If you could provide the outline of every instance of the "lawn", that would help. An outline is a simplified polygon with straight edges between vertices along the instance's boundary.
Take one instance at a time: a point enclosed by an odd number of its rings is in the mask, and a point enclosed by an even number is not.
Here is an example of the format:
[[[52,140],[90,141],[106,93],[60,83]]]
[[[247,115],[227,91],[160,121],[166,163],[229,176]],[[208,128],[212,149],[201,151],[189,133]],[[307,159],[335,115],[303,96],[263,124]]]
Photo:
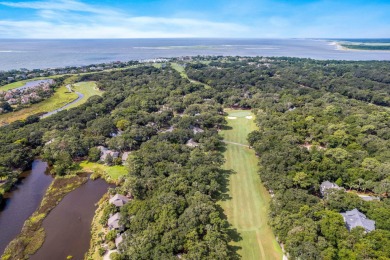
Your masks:
[[[124,176],[129,173],[125,166],[118,166],[120,165],[114,166],[109,166],[102,164],[85,161],[82,161],[79,166],[84,170],[84,171],[93,173],[97,172],[101,172],[104,176],[107,181],[107,177],[109,177],[109,180],[117,181],[121,176]]]
[[[18,111],[4,114],[0,116],[0,125],[10,123],[18,120],[22,120],[26,118],[31,115],[49,112],[62,107],[76,99],[78,97],[76,93],[70,92],[68,90],[65,86],[59,87],[53,96],[39,103],[31,105],[30,107],[22,109]]]
[[[184,67],[179,65],[178,63],[171,63],[172,68],[179,72],[182,78],[188,79],[191,83],[204,85],[205,89],[211,89],[211,86],[208,85],[198,81],[191,79],[190,79],[185,71]]]
[[[96,82],[92,81],[88,81],[90,82],[81,82],[73,84],[72,83],[72,88],[75,92],[79,92],[83,94],[85,96],[77,102],[73,104],[66,108],[68,109],[79,106],[79,105],[83,104],[92,96],[97,95],[101,96],[103,93],[103,92],[97,89]]]
[[[271,229],[268,224],[268,213],[270,196],[262,184],[258,174],[258,160],[253,150],[246,147],[228,143],[224,154],[226,161],[223,167],[227,170],[232,170],[235,172],[230,175],[227,194],[229,198],[226,200],[221,200],[219,203],[223,208],[228,220],[237,231],[240,237],[242,237],[232,244],[241,248],[238,252],[242,257],[242,259],[282,259],[283,256],[282,251]],[[222,135],[226,141],[238,143],[247,145],[246,136],[252,131],[257,129],[254,120],[254,115],[249,111],[231,110],[227,111],[232,119],[227,119],[229,125],[232,129],[222,131]],[[251,120],[245,117],[252,116]]]
[[[18,120],[22,120],[26,118],[31,115],[40,114],[58,109],[73,101],[79,97],[75,92],[69,92],[65,86],[61,86],[61,87],[57,89],[53,96],[39,103],[31,105],[30,107],[22,109],[18,111],[4,114],[0,116],[0,125],[7,124]],[[88,98],[94,95],[102,95],[103,92],[98,90],[95,82],[82,82],[78,83],[72,84],[72,88],[74,91],[82,93],[85,96],[77,102],[73,104],[65,109],[69,109],[80,105],[86,102]]]

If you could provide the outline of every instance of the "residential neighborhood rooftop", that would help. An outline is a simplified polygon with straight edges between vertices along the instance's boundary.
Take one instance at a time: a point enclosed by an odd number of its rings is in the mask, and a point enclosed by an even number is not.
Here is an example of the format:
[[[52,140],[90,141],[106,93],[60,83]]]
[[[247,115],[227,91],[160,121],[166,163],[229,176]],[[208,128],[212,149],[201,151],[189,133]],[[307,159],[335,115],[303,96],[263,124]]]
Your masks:
[[[328,181],[325,181],[321,183],[320,188],[321,195],[324,196],[326,195],[328,190],[331,189],[335,189],[340,190],[344,189],[340,187],[336,184]]]
[[[355,208],[356,209],[354,209],[350,211],[346,211],[345,213],[340,213],[343,217],[346,224],[347,229],[350,231],[354,228],[359,226],[362,227],[368,232],[375,230],[375,221],[369,219],[362,213]]]
[[[118,207],[122,207],[124,205],[128,202],[129,202],[130,199],[120,194],[117,194],[113,196],[109,201],[110,204],[113,204]]]

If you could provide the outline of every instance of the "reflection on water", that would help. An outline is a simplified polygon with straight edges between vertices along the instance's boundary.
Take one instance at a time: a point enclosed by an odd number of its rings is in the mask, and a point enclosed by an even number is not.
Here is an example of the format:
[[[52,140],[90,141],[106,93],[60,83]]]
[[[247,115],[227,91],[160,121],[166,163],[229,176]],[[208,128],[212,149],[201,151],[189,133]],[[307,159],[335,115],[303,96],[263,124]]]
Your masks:
[[[12,191],[6,194],[4,202],[0,209],[0,256],[4,251],[4,250],[11,240],[15,238],[20,232],[25,221],[38,207],[48,187],[52,181],[52,176],[45,174],[47,167],[47,163],[40,160],[35,160],[32,165],[32,170],[23,174],[22,177],[15,186]]]
[[[96,209],[96,204],[107,190],[109,186],[104,180],[99,179],[94,181],[90,180],[78,188],[67,195],[50,213],[42,223],[46,233],[45,241],[42,247],[30,259],[34,260],[51,259],[65,259],[69,256],[73,256],[73,259],[80,260],[84,258],[84,254],[88,251],[91,235],[90,231],[91,227],[91,223]]]

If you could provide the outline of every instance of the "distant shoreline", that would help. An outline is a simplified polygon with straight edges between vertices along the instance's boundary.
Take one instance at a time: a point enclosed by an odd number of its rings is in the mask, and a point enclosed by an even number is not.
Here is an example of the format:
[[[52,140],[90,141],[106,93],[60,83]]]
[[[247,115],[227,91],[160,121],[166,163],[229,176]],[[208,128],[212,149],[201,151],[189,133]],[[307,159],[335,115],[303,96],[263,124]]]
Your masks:
[[[345,45],[341,42],[337,41],[331,41],[328,45],[335,46],[335,50],[340,51],[348,51],[367,52],[390,52],[390,48],[389,50],[374,49],[370,49],[358,48],[360,47],[358,46],[362,44],[358,44],[346,43]],[[346,45],[354,45],[357,47],[355,48],[349,48],[345,46]],[[371,46],[375,47],[375,45],[365,45],[367,46]],[[390,47],[390,44],[389,45]]]

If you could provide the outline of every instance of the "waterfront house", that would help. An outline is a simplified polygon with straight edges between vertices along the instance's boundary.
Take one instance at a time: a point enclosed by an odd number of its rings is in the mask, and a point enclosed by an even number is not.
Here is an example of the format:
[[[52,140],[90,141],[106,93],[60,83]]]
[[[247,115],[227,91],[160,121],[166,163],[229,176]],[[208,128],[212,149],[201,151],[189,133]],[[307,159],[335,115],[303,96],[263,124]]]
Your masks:
[[[108,219],[107,225],[110,230],[116,229],[118,230],[123,228],[119,225],[119,222],[121,218],[119,212],[115,214]]]
[[[107,148],[103,146],[98,146],[98,148],[101,152],[101,155],[100,160],[104,162],[109,154],[110,156],[111,154],[112,159],[115,159],[119,157],[119,152],[111,150],[110,150]]]
[[[362,213],[355,208],[356,209],[354,209],[350,211],[346,211],[345,213],[340,213],[343,217],[346,224],[347,229],[350,231],[354,228],[359,226],[364,228],[366,232],[369,232],[375,230],[375,221],[369,219]]]
[[[113,204],[118,207],[122,207],[124,205],[129,202],[130,199],[120,194],[117,194],[113,196],[109,201],[110,204]]]

